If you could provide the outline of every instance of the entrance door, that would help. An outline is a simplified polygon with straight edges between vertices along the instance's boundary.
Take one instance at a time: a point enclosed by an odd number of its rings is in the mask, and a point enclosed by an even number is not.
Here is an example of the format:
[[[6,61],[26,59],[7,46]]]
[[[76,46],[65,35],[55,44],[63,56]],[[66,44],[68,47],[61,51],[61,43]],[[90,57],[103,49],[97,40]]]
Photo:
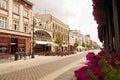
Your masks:
[[[18,39],[16,38],[12,38],[11,41],[11,52],[13,55],[16,51],[17,53],[18,47]]]
[[[11,45],[11,53],[14,54],[17,50],[16,45]]]

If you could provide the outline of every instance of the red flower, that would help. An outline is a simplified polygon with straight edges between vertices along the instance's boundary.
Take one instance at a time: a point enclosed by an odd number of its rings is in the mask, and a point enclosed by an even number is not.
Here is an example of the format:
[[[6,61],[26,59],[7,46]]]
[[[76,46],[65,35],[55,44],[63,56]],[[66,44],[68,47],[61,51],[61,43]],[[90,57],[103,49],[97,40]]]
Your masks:
[[[79,80],[89,80],[89,78],[85,72],[88,68],[87,66],[83,66],[83,67],[75,71],[74,71],[76,79]]]
[[[100,76],[101,74],[100,68],[99,67],[96,67],[92,68],[92,73],[96,76]]]
[[[114,54],[113,53],[113,58],[114,58],[120,61],[120,54],[116,54],[118,53]]]
[[[104,50],[100,51],[98,54],[99,56],[103,56],[105,54]]]
[[[93,52],[89,52],[86,56],[86,59],[90,61],[93,61],[96,57],[94,53]]]

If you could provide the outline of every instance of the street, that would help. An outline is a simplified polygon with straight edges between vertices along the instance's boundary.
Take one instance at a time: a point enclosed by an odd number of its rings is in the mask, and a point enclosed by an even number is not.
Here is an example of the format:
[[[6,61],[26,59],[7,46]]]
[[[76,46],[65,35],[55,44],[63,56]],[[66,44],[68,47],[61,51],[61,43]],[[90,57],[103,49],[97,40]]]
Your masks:
[[[16,61],[8,63],[0,64],[0,80],[75,80],[74,74],[74,70],[78,69],[81,65],[82,67],[86,61],[85,59],[85,55],[90,51],[85,51],[83,52],[77,52],[76,54],[64,56],[63,57],[61,56],[37,56],[36,58],[32,59]],[[93,52],[97,53],[99,51],[97,50]]]

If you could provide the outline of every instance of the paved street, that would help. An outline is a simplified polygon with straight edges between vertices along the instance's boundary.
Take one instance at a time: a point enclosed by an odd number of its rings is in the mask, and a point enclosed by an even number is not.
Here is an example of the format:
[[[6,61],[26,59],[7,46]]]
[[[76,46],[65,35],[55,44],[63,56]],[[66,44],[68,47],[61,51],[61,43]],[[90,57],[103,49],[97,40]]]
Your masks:
[[[74,75],[74,70],[75,70],[81,66],[84,65],[85,61],[85,57],[84,56],[88,53],[86,52],[77,52],[77,54],[75,54],[67,56],[62,56],[64,57],[58,56],[38,56],[34,59],[32,59],[16,61],[8,63],[0,64],[0,80],[75,80]],[[95,51],[96,53],[99,51]]]

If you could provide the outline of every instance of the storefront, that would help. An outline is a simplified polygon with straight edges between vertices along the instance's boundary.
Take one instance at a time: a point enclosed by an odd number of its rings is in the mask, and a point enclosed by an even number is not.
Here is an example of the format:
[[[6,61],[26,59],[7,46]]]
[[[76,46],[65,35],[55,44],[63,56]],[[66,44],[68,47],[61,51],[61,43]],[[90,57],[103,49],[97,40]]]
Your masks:
[[[11,54],[11,55],[15,53],[16,52],[25,52],[26,54],[30,54],[30,43],[31,39],[30,36],[23,36],[19,35],[7,34],[0,33],[0,55],[7,54]]]
[[[36,53],[43,52],[50,52],[51,50],[51,42],[43,41],[35,41],[36,46],[35,44],[34,48]]]

